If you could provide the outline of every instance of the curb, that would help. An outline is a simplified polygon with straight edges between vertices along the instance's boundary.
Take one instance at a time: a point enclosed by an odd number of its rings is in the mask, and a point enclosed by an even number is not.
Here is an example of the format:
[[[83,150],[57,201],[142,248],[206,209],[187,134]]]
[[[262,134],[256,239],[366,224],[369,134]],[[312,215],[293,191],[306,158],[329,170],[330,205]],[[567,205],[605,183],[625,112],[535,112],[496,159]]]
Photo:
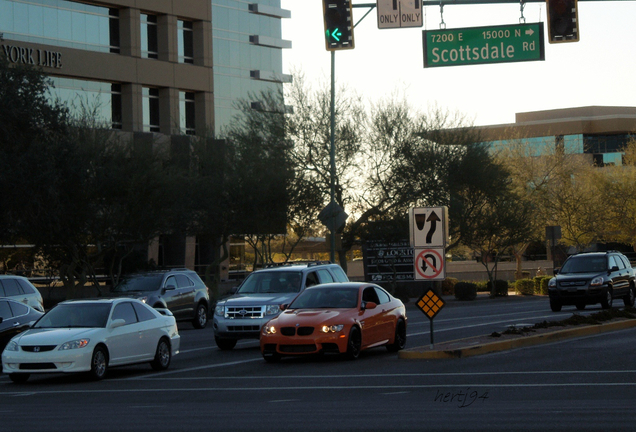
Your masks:
[[[477,345],[470,345],[470,338],[451,341],[454,345],[461,345],[462,340],[466,340],[466,346],[456,349],[442,350],[428,349],[425,347],[419,347],[407,350],[398,351],[398,358],[403,359],[442,359],[461,358],[531,346],[555,342],[571,338],[591,335],[620,330],[636,327],[636,319],[630,319],[606,324],[592,325],[530,336],[525,336],[513,339]]]

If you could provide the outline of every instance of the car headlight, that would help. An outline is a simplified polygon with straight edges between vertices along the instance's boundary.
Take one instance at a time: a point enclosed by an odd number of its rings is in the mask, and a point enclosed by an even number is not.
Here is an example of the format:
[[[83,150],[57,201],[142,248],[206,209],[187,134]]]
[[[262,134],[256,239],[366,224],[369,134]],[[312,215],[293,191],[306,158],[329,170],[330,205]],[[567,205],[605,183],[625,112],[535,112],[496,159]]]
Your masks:
[[[603,285],[604,282],[603,277],[596,277],[590,282],[590,286],[598,286]]]
[[[342,331],[344,327],[344,325],[323,325],[320,330],[324,333],[334,333]]]
[[[13,341],[11,341],[6,345],[5,350],[8,351],[17,351],[19,350],[17,342]]]
[[[278,305],[268,305],[266,306],[265,315],[274,315],[279,313],[280,311],[280,306]]]
[[[90,339],[81,339],[72,341],[65,343],[60,346],[59,350],[66,350],[82,348],[86,347],[89,343]]]
[[[272,335],[277,333],[275,326],[271,325],[265,325],[263,328],[263,335]]]
[[[549,288],[555,288],[556,286],[556,278],[553,278],[549,280],[548,285]]]
[[[225,308],[223,304],[217,304],[215,308],[215,315],[220,316],[224,316],[225,312]]]

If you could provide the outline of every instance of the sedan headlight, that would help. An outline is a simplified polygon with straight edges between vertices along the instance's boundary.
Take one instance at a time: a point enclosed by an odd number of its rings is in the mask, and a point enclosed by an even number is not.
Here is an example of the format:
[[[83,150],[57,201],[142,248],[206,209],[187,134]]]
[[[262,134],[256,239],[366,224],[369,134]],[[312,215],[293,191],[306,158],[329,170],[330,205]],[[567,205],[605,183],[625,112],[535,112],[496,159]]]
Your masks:
[[[274,315],[279,313],[280,311],[280,306],[278,305],[267,305],[265,311],[265,315]]]
[[[82,348],[86,347],[89,343],[90,339],[81,339],[72,341],[65,343],[60,346],[59,350],[66,350]]]
[[[323,325],[320,330],[324,333],[336,333],[341,331],[344,327],[344,325]]]
[[[13,341],[11,341],[6,345],[5,350],[10,351],[17,351],[19,350],[17,342]]]
[[[590,286],[598,286],[603,285],[603,281],[604,283],[603,277],[596,277],[590,282]]]
[[[223,304],[217,304],[215,308],[215,315],[220,316],[224,316],[225,312],[225,308]]]

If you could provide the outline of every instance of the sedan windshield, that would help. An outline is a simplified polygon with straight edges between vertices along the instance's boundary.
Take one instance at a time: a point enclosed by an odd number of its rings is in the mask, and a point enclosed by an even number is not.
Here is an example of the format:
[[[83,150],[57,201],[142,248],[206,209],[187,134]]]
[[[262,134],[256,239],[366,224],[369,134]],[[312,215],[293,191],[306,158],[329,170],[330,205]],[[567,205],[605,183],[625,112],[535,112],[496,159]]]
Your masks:
[[[154,291],[160,288],[163,276],[162,274],[156,274],[152,275],[137,275],[126,277],[119,282],[112,290],[114,292],[125,292],[148,291]]]
[[[326,288],[310,289],[306,290],[302,293],[290,304],[289,309],[304,309],[327,308],[331,309],[336,308],[355,308],[358,304],[358,296],[359,292],[358,288],[352,288],[334,287],[332,288]]]
[[[111,303],[68,303],[66,304],[60,304],[53,308],[38,321],[32,328],[105,328],[111,308]]]
[[[247,293],[296,293],[300,291],[301,286],[302,274],[297,271],[260,271],[262,272],[253,273],[249,276],[238,289],[238,293],[244,294]]]
[[[560,272],[561,274],[576,273],[590,273],[606,271],[608,269],[607,264],[607,258],[604,256],[582,256],[578,257],[572,257],[565,262]]]

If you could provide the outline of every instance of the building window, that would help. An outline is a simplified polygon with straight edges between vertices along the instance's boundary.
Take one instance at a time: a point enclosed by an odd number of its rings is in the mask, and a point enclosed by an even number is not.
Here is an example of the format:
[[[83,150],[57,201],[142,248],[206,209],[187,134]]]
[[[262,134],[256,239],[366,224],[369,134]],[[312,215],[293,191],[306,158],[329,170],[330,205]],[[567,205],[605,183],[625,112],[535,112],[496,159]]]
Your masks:
[[[101,52],[120,53],[119,20],[119,10],[115,8],[109,8],[76,2],[61,0],[0,0],[0,32],[5,40],[13,40]]]
[[[180,129],[182,133],[190,135],[194,135],[196,131],[195,130],[195,107],[194,92],[184,92],[180,91],[179,94],[180,123]]]
[[[141,47],[142,57],[157,59],[158,57],[158,39],[157,16],[155,15],[145,14],[141,13]]]
[[[121,85],[96,81],[63,78],[50,76],[53,86],[49,87],[49,98],[54,101],[60,101],[68,107],[71,114],[78,117],[89,116],[94,119],[98,125],[107,128],[122,129]]]
[[[122,129],[122,105],[121,84],[111,84],[111,119],[112,129]]]
[[[142,105],[143,111],[143,132],[160,132],[159,117],[159,90],[156,88],[150,88],[144,87],[142,90],[142,95],[143,101]]]
[[[178,20],[178,44],[179,48],[178,54],[180,63],[194,63],[193,36],[193,23],[190,21]]]

